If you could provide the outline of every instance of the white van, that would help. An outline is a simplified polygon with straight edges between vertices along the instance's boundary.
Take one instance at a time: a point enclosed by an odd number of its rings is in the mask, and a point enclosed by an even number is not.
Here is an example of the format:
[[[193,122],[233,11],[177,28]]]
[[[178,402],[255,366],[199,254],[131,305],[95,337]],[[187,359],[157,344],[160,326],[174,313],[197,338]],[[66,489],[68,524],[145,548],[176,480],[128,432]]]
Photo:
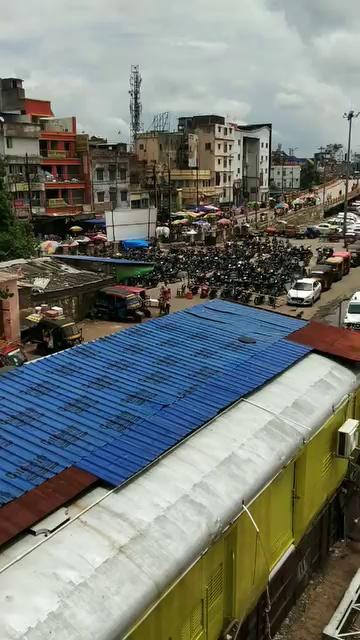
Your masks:
[[[357,291],[352,297],[349,303],[344,320],[344,328],[347,328],[355,330],[360,330],[360,291]]]

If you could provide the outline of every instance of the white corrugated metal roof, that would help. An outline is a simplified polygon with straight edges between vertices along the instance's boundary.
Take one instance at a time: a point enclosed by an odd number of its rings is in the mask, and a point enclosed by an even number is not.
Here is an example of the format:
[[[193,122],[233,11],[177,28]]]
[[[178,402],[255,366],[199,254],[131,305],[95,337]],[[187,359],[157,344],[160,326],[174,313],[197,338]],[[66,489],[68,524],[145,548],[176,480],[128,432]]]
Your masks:
[[[311,354],[263,388],[224,413],[124,488],[111,494],[0,574],[0,640],[42,640],[50,637],[54,640],[108,640],[122,637],[143,612],[211,543],[241,510],[243,502],[248,503],[295,453],[305,440],[311,438],[342,399],[358,385],[356,375],[349,369],[325,357]],[[1,559],[3,565],[28,548],[29,538],[9,548]],[[81,509],[105,494],[98,488],[75,506]]]

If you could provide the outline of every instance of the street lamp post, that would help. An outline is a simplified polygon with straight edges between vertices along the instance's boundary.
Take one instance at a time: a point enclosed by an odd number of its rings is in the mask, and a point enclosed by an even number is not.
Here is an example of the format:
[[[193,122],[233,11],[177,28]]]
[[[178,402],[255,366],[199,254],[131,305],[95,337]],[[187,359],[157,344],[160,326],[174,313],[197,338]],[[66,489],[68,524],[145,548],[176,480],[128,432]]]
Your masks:
[[[348,193],[350,170],[350,161],[351,145],[352,123],[353,118],[357,118],[360,114],[360,112],[355,113],[351,109],[348,113],[344,113],[343,117],[348,120],[349,125],[348,136],[347,160],[346,167],[345,197],[344,208],[344,215],[343,234],[344,248],[347,248],[347,240],[346,236],[347,226],[348,200]]]

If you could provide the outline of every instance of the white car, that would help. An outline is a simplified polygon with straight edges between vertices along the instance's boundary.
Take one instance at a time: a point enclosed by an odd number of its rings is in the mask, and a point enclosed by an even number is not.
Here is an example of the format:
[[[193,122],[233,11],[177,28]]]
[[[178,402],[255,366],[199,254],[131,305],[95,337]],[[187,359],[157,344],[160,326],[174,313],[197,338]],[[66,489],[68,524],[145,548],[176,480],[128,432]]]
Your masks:
[[[332,224],[325,222],[319,224],[314,228],[317,229],[320,234],[325,236],[332,232],[335,232],[340,229],[341,225],[340,222],[337,224]]]
[[[360,291],[357,291],[352,297],[349,303],[344,320],[343,327],[351,329],[360,331]]]
[[[311,278],[302,278],[297,281],[290,289],[287,294],[287,303],[290,304],[305,306],[306,305],[312,306],[321,296],[321,284],[318,280]]]

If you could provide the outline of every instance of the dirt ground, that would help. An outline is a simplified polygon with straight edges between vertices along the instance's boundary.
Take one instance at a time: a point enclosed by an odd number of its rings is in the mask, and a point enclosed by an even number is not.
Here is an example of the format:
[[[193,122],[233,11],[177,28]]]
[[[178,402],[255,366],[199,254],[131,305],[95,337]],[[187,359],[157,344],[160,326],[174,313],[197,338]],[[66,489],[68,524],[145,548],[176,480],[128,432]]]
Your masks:
[[[327,625],[344,594],[350,582],[360,565],[360,553],[352,550],[343,543],[339,543],[332,549],[325,570],[314,575],[308,586],[275,636],[273,640],[321,640],[323,628]]]

